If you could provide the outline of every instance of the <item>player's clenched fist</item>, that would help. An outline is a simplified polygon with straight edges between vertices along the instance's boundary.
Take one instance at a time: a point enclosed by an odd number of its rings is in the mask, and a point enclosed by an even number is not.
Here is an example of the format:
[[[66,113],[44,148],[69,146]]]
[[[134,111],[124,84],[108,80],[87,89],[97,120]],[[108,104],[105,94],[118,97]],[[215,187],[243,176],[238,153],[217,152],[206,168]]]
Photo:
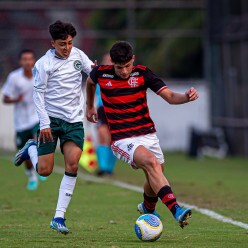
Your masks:
[[[185,93],[187,96],[189,101],[193,101],[197,99],[199,96],[198,92],[193,88],[195,87],[192,87],[187,91]]]

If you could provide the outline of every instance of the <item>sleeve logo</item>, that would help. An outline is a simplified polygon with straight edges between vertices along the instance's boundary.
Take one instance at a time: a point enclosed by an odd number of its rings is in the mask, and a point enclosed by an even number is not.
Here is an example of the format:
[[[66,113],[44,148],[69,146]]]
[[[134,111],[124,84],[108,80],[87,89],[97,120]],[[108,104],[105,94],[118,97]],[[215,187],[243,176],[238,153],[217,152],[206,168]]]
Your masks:
[[[75,60],[77,61],[74,61],[74,68],[79,71],[83,70],[82,69],[82,64],[79,60]]]

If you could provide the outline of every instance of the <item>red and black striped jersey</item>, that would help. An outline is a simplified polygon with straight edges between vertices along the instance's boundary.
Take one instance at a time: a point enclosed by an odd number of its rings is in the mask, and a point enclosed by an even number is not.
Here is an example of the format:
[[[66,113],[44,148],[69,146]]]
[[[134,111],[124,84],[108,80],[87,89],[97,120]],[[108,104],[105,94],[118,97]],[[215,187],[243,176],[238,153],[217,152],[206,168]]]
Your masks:
[[[158,94],[164,89],[167,88],[166,84],[149,69],[145,66],[140,65],[134,66],[128,79],[123,79],[117,76],[114,71],[114,67],[111,65],[106,66],[102,64],[101,66],[97,66],[91,71],[90,76],[94,83],[99,84],[104,108],[110,131],[112,141],[120,140],[121,139],[153,133],[156,131],[154,123],[150,116],[147,104],[147,97],[146,93],[148,88]]]

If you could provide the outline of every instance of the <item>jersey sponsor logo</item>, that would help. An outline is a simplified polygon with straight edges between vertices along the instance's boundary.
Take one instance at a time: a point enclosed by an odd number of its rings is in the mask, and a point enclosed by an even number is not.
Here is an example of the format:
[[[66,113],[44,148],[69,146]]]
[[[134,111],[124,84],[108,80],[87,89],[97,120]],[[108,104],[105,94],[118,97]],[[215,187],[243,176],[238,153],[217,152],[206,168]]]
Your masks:
[[[114,78],[114,75],[107,74],[103,74],[102,77],[107,78]]]
[[[109,81],[110,82],[106,83],[106,87],[107,86],[111,87],[112,85],[113,84]]]
[[[75,60],[77,61],[74,61],[74,68],[79,71],[83,70],[82,69],[82,64],[79,60]]]
[[[130,76],[138,76],[139,74],[139,72],[133,72],[135,73],[131,73]]]
[[[129,81],[128,79],[128,84],[132,87],[137,87],[138,85],[138,78],[132,77],[130,77]]]

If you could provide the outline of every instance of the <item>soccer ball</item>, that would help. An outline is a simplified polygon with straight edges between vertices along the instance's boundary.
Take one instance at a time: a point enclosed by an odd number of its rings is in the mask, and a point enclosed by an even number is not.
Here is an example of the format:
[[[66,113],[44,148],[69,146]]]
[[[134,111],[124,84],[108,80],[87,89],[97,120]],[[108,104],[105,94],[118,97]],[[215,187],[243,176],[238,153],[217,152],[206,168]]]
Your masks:
[[[161,237],[163,229],[163,226],[161,221],[157,216],[150,214],[145,214],[141,216],[140,216],[137,220],[134,227],[135,228],[135,232],[138,238],[143,241],[155,241]]]

